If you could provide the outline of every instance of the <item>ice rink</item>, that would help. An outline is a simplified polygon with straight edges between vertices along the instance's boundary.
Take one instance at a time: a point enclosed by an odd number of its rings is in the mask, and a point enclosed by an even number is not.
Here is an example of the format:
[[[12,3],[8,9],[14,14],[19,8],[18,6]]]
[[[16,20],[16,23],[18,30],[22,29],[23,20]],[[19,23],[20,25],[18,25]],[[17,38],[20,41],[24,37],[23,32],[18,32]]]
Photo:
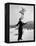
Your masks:
[[[23,30],[22,41],[24,41],[33,40],[34,38],[34,30],[32,28],[31,30],[29,29],[30,30],[24,29]],[[18,30],[15,29],[17,28],[10,28],[10,42],[17,41],[19,40],[17,40],[18,38]],[[20,41],[21,41],[21,40],[20,39]]]

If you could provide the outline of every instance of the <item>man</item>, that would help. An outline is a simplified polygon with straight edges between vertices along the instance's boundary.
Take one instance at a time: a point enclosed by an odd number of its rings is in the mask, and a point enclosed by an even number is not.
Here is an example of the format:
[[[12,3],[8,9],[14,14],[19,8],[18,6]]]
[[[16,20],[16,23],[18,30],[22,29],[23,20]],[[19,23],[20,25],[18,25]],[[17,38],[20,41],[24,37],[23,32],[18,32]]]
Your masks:
[[[19,24],[18,31],[18,40],[20,40],[21,39],[22,41],[22,35],[23,31],[21,30],[23,30],[22,25],[23,27],[23,24],[21,20],[21,19],[20,17],[18,24]]]

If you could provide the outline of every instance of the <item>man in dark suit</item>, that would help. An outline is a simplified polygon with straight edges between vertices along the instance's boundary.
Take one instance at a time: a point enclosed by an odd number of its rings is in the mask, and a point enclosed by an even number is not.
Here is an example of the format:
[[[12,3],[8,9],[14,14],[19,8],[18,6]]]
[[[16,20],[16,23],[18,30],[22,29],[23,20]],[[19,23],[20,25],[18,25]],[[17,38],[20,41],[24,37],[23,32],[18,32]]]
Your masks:
[[[21,39],[22,41],[22,28],[23,30],[22,26],[23,24],[20,17],[18,24],[15,26],[19,25],[18,30],[18,40],[20,40]]]

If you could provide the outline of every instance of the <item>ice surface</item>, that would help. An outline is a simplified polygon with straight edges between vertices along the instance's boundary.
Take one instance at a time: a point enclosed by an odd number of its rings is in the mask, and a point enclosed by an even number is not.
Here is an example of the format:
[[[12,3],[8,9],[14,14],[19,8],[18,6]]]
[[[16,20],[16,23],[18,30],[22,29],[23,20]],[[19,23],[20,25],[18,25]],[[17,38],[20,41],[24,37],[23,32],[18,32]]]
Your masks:
[[[24,41],[33,40],[34,36],[34,30],[32,28],[31,30],[23,29],[22,41]],[[15,30],[15,28],[10,28],[10,42],[17,41],[19,40],[17,40],[18,38],[18,30]]]

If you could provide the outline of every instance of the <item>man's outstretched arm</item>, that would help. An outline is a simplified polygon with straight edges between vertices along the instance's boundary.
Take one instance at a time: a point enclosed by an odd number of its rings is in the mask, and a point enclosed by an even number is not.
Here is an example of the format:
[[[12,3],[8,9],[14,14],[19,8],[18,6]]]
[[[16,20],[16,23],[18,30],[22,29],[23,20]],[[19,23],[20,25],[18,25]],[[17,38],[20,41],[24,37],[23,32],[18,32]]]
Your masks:
[[[16,25],[17,27],[19,25],[19,21]]]
[[[11,25],[8,27],[13,28],[17,28],[15,27],[19,25],[19,23],[15,25]]]
[[[12,28],[15,28],[17,26],[15,25],[12,25],[8,27]]]

